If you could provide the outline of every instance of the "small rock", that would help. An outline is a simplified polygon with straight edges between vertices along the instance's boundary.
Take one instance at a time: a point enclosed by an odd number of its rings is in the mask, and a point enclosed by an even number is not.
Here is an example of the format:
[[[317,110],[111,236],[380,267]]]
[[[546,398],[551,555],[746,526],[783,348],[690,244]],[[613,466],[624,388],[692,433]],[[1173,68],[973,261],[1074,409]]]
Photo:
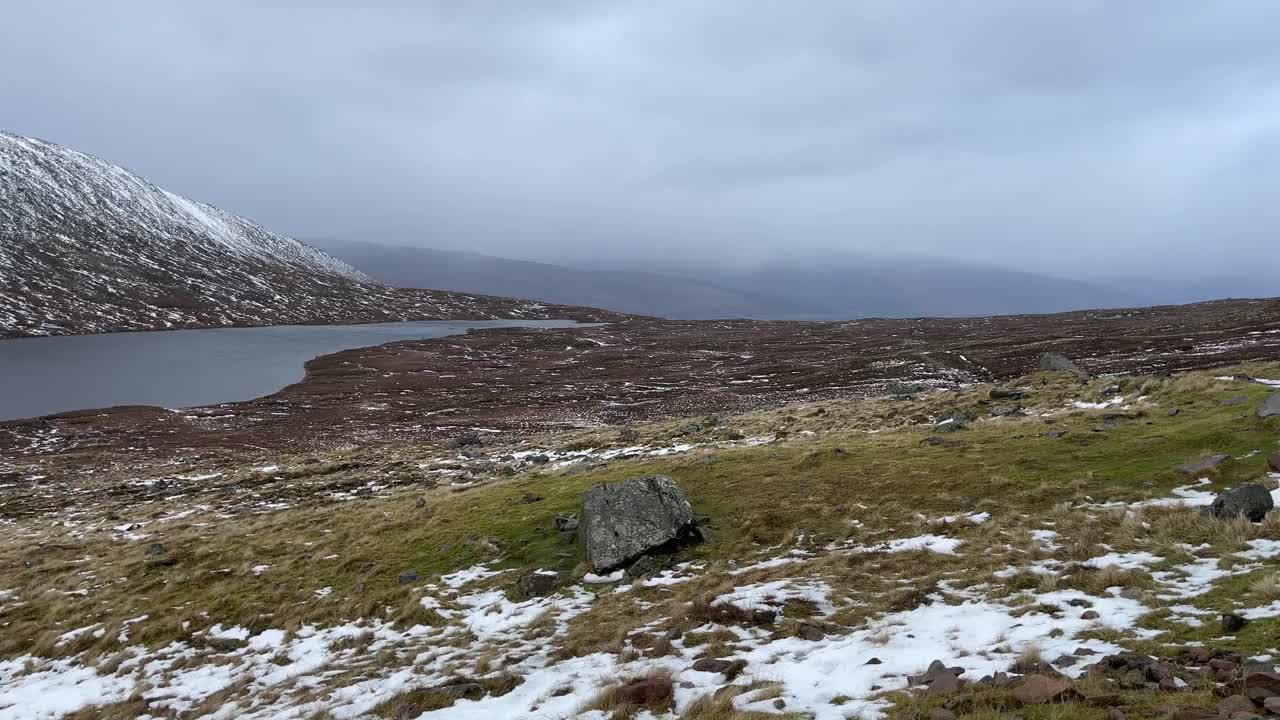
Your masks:
[[[1216,706],[1219,714],[1228,717],[1240,712],[1254,713],[1255,709],[1254,704],[1249,698],[1241,695],[1234,695],[1219,700]]]
[[[153,557],[163,555],[167,552],[167,548],[163,543],[155,542],[148,545],[144,551],[144,555],[148,557]]]
[[[732,680],[740,674],[747,666],[747,662],[743,660],[729,660],[709,658],[703,658],[698,660],[693,664],[692,669],[696,671],[716,673],[724,675],[728,680]]]
[[[1190,461],[1179,465],[1174,469],[1183,474],[1198,474],[1208,472],[1215,469],[1224,462],[1230,459],[1230,456],[1226,454],[1214,454],[1200,460]]]
[[[801,623],[797,629],[797,637],[809,641],[819,641],[824,639],[825,635],[824,631],[816,625],[811,623]]]
[[[1040,356],[1039,365],[1040,370],[1055,372],[1066,372],[1076,376],[1079,379],[1087,379],[1090,375],[1069,359],[1062,355],[1057,353],[1044,353]]]
[[[864,665],[878,665],[882,664],[882,660],[877,657],[873,657],[864,663]]]
[[[952,694],[959,691],[963,686],[962,681],[957,677],[949,672],[943,672],[935,675],[929,684],[929,688],[927,694],[931,696],[946,695]]]
[[[1085,656],[1092,656],[1098,654],[1095,650],[1085,647],[1080,647],[1073,650],[1073,655],[1084,657]]]
[[[1167,416],[1172,417],[1176,416],[1180,414],[1180,409],[1175,407],[1168,410],[1166,414]]]
[[[1257,414],[1259,418],[1266,418],[1274,416],[1280,416],[1280,391],[1277,391],[1267,398],[1262,407],[1258,410]]]
[[[1072,655],[1065,655],[1064,653],[1050,663],[1056,667],[1070,667],[1080,662],[1080,657]]]
[[[415,500],[415,508],[422,508],[426,506],[427,502],[424,496],[419,495]]]
[[[1057,439],[1066,436],[1070,431],[1063,429],[1053,430],[1046,433],[1046,436],[1052,439]]]
[[[472,682],[461,682],[435,688],[434,692],[456,700],[460,699],[475,700],[481,700],[486,694],[486,690],[482,685]]]
[[[468,432],[448,440],[447,447],[451,449],[458,449],[482,445],[483,441],[479,434],[474,432]]]
[[[1223,613],[1221,619],[1221,624],[1223,632],[1232,634],[1242,629],[1248,624],[1248,620],[1238,615],[1231,613]]]
[[[1013,697],[1024,705],[1034,705],[1061,701],[1078,695],[1070,682],[1060,679],[1047,677],[1042,675],[1032,675],[1025,678],[1021,684],[1013,690]]]
[[[1263,702],[1267,699],[1280,696],[1280,673],[1272,672],[1262,672],[1246,675],[1244,685],[1245,689],[1244,694],[1249,698],[1258,702]]]
[[[399,584],[406,585],[417,582],[421,577],[418,571],[414,569],[409,569],[399,573]]]
[[[536,570],[519,578],[516,583],[517,591],[525,598],[545,596],[551,593],[560,582],[560,573],[552,571]]]
[[[543,497],[534,493],[525,493],[521,499],[521,504],[531,504],[539,502],[543,500]]]
[[[1095,620],[1100,618],[1100,614],[1096,611],[1092,610],[1089,610],[1081,614],[1081,619],[1090,620]]]
[[[614,693],[618,705],[624,706],[629,705],[641,708],[659,709],[663,712],[672,706],[674,697],[672,682],[668,679],[643,679],[628,683],[616,689]]]
[[[774,708],[780,710],[786,708],[786,701],[782,698],[776,698],[773,703]]]
[[[1209,507],[1203,511],[1206,516],[1222,519],[1232,519],[1245,516],[1252,522],[1261,522],[1269,511],[1273,509],[1274,503],[1270,492],[1263,485],[1256,483],[1245,483],[1220,493]]]
[[[1020,389],[1000,386],[992,388],[989,392],[989,398],[994,400],[999,399],[1004,399],[1017,400],[1022,398],[1025,392]]]

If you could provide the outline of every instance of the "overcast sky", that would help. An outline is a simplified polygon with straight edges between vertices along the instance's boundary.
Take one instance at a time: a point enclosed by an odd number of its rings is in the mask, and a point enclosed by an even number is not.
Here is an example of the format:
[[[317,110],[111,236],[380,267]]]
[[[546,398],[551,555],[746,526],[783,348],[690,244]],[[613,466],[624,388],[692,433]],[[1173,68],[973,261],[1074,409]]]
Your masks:
[[[140,1],[10,3],[0,27],[0,127],[83,149],[140,172],[158,184],[298,235],[410,241],[553,261],[690,254],[736,258],[813,248],[936,254],[1079,276],[1110,267],[1169,272],[1271,267],[1280,261],[1280,1],[889,0],[869,1],[622,0],[390,2]]]

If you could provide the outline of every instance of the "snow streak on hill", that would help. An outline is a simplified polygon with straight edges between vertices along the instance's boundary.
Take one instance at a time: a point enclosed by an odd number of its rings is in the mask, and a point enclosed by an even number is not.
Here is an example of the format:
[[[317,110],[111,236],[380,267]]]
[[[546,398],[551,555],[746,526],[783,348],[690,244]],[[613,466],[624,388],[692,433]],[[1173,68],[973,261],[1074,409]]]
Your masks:
[[[0,133],[0,337],[239,325],[393,321],[397,320],[566,317],[565,309],[493,297],[385,287],[349,265],[299,241],[272,232],[247,219],[161,189],[129,171],[89,155],[43,141]]]

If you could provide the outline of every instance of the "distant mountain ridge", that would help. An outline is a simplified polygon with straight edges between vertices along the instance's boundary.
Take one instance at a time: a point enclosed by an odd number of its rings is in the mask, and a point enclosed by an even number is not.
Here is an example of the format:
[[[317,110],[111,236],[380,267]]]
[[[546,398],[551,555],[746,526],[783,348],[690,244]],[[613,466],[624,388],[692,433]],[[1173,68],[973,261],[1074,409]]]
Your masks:
[[[864,317],[948,317],[1042,313],[1140,305],[1132,295],[1107,287],[1027,272],[935,258],[875,257],[834,250],[766,259],[753,266],[675,263],[625,271],[580,268],[457,251],[330,239],[312,239],[314,243],[382,281],[401,286],[422,285],[466,292],[509,293],[548,302],[591,305],[616,311],[681,319],[718,319],[729,318],[834,320]]]
[[[159,188],[130,171],[90,155],[41,140],[0,132],[0,337],[221,326],[299,323],[346,323],[402,320],[565,317],[571,309],[546,307],[544,303],[426,290],[388,288],[350,265],[300,241],[273,232],[249,220]],[[595,317],[602,314],[577,308],[574,317]]]
[[[652,315],[680,319],[698,319],[732,317],[749,318],[768,316],[772,304],[768,298],[740,289],[720,287],[715,284],[676,275],[651,272],[586,269],[458,251],[328,239],[308,239],[312,243],[349,262],[383,282],[402,287],[424,286],[464,292],[505,293],[552,303],[583,305],[605,308],[619,312]]]

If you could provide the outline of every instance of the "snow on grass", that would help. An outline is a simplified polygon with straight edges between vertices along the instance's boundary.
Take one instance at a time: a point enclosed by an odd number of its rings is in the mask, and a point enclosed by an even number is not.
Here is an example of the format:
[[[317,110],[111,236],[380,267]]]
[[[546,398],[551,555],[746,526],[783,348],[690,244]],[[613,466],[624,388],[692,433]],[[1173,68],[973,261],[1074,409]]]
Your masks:
[[[1155,563],[1161,562],[1163,558],[1147,552],[1141,551],[1128,553],[1111,553],[1086,560],[1083,565],[1094,568],[1115,567],[1128,570],[1144,568]]]
[[[932,534],[927,534],[916,537],[897,539],[875,545],[862,547],[861,550],[865,552],[883,552],[894,553],[916,551],[925,551],[943,554],[955,554],[956,549],[963,544],[963,540]]]
[[[493,571],[488,569],[487,565],[482,564],[470,567],[441,577],[442,582],[451,589],[456,590],[467,584],[485,579],[500,574],[501,571]]]

